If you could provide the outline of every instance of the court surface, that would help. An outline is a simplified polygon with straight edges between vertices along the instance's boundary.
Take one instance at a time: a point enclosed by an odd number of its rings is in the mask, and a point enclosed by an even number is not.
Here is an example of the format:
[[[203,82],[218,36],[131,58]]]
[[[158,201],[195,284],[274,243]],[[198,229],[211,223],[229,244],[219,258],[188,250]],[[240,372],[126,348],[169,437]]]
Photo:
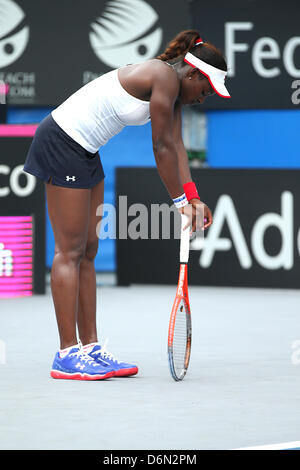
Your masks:
[[[109,336],[108,348],[122,360],[137,362],[140,369],[139,375],[131,378],[118,378],[97,382],[67,381],[50,379],[49,370],[58,344],[56,324],[49,288],[46,295],[23,299],[0,300],[0,339],[6,343],[6,364],[0,364],[0,449],[228,449],[295,441],[300,441],[300,366],[292,363],[292,344],[300,338],[300,291],[290,290],[213,288],[190,287],[190,299],[192,312],[193,336],[190,368],[184,382],[173,382],[168,370],[166,346],[169,315],[176,287],[149,286],[133,286],[126,288],[105,286],[98,289],[98,322],[102,340]]]

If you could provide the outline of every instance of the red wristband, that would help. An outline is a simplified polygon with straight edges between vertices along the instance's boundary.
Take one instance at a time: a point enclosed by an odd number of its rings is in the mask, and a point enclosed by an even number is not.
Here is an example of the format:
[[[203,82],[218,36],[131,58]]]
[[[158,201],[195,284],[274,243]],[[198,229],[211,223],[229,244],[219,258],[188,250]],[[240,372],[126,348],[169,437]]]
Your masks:
[[[200,199],[196,186],[194,182],[188,182],[183,185],[183,187],[186,197],[188,200],[189,201],[192,199]]]

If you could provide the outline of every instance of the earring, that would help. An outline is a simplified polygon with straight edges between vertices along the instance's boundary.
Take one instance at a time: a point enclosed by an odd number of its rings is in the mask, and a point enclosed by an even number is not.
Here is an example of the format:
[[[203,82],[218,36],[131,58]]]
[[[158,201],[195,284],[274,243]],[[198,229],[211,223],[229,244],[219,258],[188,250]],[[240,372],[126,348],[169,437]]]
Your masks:
[[[191,77],[189,77],[189,80],[191,80]]]

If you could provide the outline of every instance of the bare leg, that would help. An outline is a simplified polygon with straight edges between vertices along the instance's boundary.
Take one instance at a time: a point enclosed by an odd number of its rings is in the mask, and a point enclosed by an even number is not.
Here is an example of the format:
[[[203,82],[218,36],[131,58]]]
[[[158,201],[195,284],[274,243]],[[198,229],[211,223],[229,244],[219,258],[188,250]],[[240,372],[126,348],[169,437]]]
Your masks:
[[[102,181],[91,190],[91,197],[89,223],[88,236],[85,253],[80,265],[80,274],[78,314],[77,320],[79,335],[83,345],[98,341],[97,340],[96,315],[96,277],[94,264],[94,260],[98,250],[98,237],[95,229],[101,220],[101,216],[95,214],[98,206],[103,203],[104,187],[104,181]]]
[[[77,343],[76,328],[76,319],[78,306],[79,284],[79,270],[80,264],[85,252],[88,232],[90,205],[91,193],[91,189],[74,189],[61,187],[50,184],[46,184],[47,199],[49,215],[53,230],[55,239],[55,253],[52,266],[51,275],[51,287],[60,337],[60,346],[62,349],[68,347]]]

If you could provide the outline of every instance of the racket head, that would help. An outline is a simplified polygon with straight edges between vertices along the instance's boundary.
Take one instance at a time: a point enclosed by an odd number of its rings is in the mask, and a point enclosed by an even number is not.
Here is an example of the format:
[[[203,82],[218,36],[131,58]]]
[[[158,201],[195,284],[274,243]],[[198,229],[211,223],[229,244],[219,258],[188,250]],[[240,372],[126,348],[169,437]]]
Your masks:
[[[183,380],[186,374],[189,364],[191,349],[192,329],[191,318],[191,314],[188,295],[187,274],[187,264],[181,264],[180,269],[178,285],[169,323],[168,344],[168,355],[170,371],[172,376],[175,381]]]

